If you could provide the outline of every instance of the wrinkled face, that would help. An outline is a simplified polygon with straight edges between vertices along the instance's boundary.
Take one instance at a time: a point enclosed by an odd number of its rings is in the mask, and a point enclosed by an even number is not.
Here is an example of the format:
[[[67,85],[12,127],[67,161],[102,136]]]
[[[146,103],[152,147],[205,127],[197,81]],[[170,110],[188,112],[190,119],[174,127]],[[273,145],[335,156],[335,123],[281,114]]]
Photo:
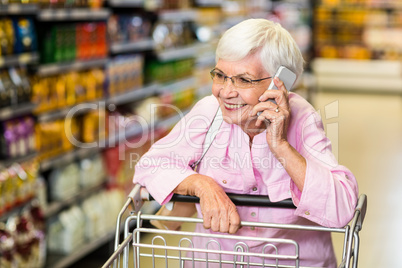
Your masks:
[[[260,102],[258,99],[268,87],[272,79],[266,79],[258,82],[252,83],[249,88],[237,87],[233,84],[229,77],[222,85],[213,81],[212,92],[219,102],[225,122],[232,124],[236,124],[242,127],[243,129],[253,127],[257,117],[250,117],[249,114],[253,107]],[[271,76],[263,67],[257,54],[253,54],[239,61],[227,61],[220,59],[215,66],[215,70],[226,76],[232,77],[234,76],[244,78],[250,80],[257,80]]]

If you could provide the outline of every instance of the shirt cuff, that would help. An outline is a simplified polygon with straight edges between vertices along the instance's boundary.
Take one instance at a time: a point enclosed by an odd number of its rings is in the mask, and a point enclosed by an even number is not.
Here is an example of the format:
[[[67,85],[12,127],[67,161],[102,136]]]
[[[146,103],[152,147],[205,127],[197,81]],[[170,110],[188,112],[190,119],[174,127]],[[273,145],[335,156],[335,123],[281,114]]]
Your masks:
[[[173,195],[173,190],[186,178],[191,175],[196,174],[196,172],[190,168],[185,169],[181,169],[173,170],[168,171],[169,176],[160,177],[156,177],[152,179],[145,180],[145,186],[148,190],[153,198],[160,204],[162,205],[170,201]]]
[[[330,187],[328,184],[328,180],[331,176],[330,171],[318,164],[317,164],[310,160],[311,161],[307,161],[306,176],[303,191],[301,192],[294,183],[292,180],[290,187],[293,201],[297,208],[294,215],[300,216],[315,222],[322,225],[325,221],[324,216],[327,200],[328,194]]]

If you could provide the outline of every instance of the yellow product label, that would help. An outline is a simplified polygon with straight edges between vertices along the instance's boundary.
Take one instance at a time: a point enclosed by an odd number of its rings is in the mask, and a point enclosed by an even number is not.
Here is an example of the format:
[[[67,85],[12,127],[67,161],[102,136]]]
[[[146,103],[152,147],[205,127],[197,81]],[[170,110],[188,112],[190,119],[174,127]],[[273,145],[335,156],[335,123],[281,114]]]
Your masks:
[[[70,73],[65,76],[66,82],[66,104],[70,106],[70,105],[74,105],[76,102],[76,95],[75,88],[77,80],[76,73]]]
[[[15,204],[16,200],[16,186],[15,184],[16,182],[13,176],[7,172],[8,173],[4,182],[4,197],[5,207],[8,208],[12,207]]]
[[[67,103],[66,82],[64,76],[60,76],[56,78],[55,85],[56,92],[57,106],[60,108],[66,107]]]

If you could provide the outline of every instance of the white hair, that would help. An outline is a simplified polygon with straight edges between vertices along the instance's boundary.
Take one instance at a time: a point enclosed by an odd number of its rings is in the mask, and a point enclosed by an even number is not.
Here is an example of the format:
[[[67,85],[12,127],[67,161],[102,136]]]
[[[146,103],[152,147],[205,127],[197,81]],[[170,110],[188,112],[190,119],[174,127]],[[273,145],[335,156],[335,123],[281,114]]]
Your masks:
[[[247,19],[229,29],[224,33],[219,42],[216,51],[216,62],[220,59],[227,61],[237,61],[241,60],[247,56],[259,52],[262,64],[267,72],[274,75],[277,69],[282,65],[293,71],[298,77],[302,74],[304,61],[301,52],[296,43],[288,31],[283,28],[280,24],[264,19]]]

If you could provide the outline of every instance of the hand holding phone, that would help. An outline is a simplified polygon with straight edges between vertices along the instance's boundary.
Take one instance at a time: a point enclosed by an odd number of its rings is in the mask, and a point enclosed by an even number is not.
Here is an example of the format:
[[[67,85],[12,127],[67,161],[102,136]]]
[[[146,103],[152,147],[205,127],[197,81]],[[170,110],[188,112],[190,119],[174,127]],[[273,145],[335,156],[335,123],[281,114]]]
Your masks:
[[[274,77],[278,77],[284,84],[284,85],[289,92],[295,82],[296,78],[296,74],[284,66],[280,66],[274,76]],[[272,89],[276,90],[279,89],[275,86],[274,81],[274,80],[273,78],[268,88],[268,90],[272,90]],[[276,104],[276,101],[273,99],[266,100],[272,102]],[[261,113],[262,112],[257,112],[258,117]]]

